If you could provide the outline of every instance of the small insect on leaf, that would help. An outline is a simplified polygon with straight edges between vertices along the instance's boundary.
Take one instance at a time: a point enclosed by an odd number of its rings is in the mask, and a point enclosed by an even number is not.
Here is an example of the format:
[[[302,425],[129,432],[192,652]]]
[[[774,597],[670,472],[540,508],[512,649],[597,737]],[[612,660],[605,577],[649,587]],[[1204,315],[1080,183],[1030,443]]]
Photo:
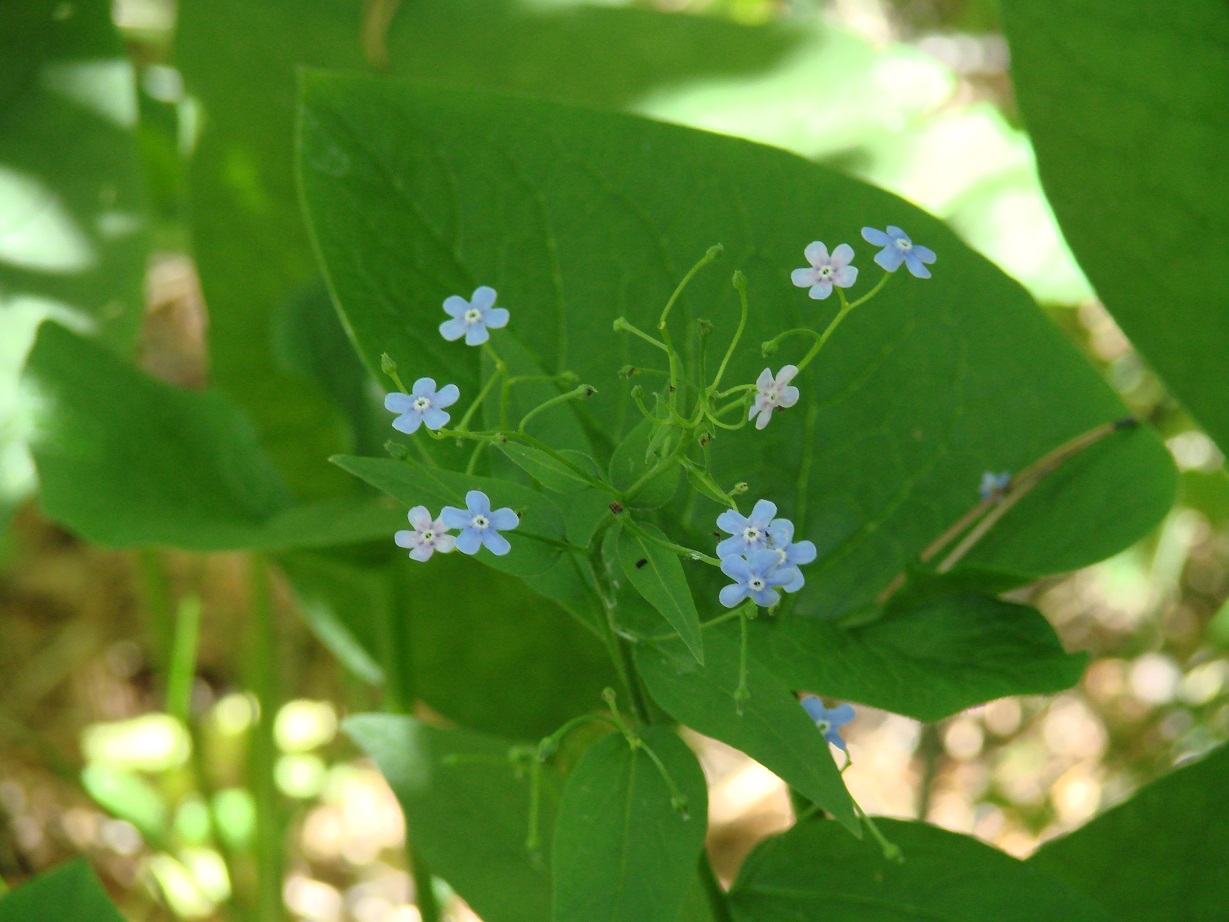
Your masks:
[[[642,558],[636,561],[635,566],[638,569],[643,568],[647,563],[647,558]]]

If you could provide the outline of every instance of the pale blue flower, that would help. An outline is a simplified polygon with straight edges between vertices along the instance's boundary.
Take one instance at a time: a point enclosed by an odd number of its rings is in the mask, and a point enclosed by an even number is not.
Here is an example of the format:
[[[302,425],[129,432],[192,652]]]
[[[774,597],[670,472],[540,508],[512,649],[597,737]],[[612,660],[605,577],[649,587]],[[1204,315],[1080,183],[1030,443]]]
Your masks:
[[[388,411],[399,414],[392,424],[395,429],[407,434],[415,433],[421,424],[430,430],[438,430],[449,422],[451,416],[443,410],[459,400],[459,390],[455,384],[449,384],[437,391],[434,379],[424,377],[415,381],[410,394],[395,392],[386,395],[384,405]]]
[[[726,510],[717,519],[718,527],[733,536],[720,542],[717,547],[717,556],[722,559],[734,555],[746,554],[755,549],[767,548],[769,539],[769,527],[774,520],[777,510],[776,505],[769,501],[760,499],[754,506],[750,516],[743,516],[734,510]]]
[[[769,526],[770,549],[778,555],[782,567],[792,568],[796,574],[795,579],[781,588],[788,593],[798,592],[806,583],[799,567],[814,561],[818,555],[815,544],[808,540],[793,542],[794,524],[786,519],[777,519]]]
[[[862,232],[863,238],[872,244],[883,248],[874,258],[876,263],[889,272],[895,272],[903,262],[913,276],[920,278],[930,278],[931,274],[924,264],[933,264],[936,260],[936,254],[929,248],[911,243],[911,239],[898,227],[888,225],[886,232],[870,227],[863,227]]]
[[[788,408],[796,404],[799,398],[799,389],[789,384],[799,371],[795,365],[785,365],[774,378],[770,368],[765,368],[756,382],[757,393],[747,419],[756,418],[755,427],[760,430],[764,429],[770,420],[773,413],[777,408]]]
[[[488,286],[479,286],[468,301],[457,295],[449,296],[443,303],[443,308],[453,319],[443,322],[439,329],[445,340],[454,341],[464,336],[467,345],[480,345],[489,339],[488,329],[497,329],[505,327],[509,320],[509,310],[493,307],[497,296],[496,291]]]
[[[827,741],[847,752],[847,746],[837,730],[851,721],[855,715],[854,709],[848,704],[842,704],[830,710],[825,708],[822,702],[817,696],[807,695],[801,699],[801,704],[824,736]]]
[[[456,546],[456,538],[448,533],[448,528],[441,519],[433,519],[425,506],[415,506],[408,511],[408,519],[414,530],[401,530],[396,532],[394,538],[396,544],[400,547],[410,549],[409,557],[419,561],[427,561],[436,550],[442,553],[450,552]]]
[[[809,289],[809,298],[820,300],[828,298],[834,287],[849,288],[857,281],[858,269],[849,264],[855,256],[853,249],[847,244],[838,245],[830,256],[824,243],[815,240],[805,248],[804,255],[810,266],[792,270],[791,281],[795,286]]]
[[[466,493],[467,510],[446,505],[441,512],[440,519],[449,528],[462,530],[456,539],[456,548],[465,554],[474,555],[484,544],[494,555],[501,556],[509,553],[510,543],[498,532],[514,529],[519,525],[519,518],[512,509],[505,507],[492,511],[486,494],[476,489]]]
[[[1003,494],[1011,481],[1011,473],[1006,471],[996,474],[987,470],[982,475],[979,491],[980,498],[984,501]]]
[[[738,555],[726,556],[721,563],[721,571],[736,582],[721,589],[719,599],[726,608],[733,608],[749,596],[758,605],[766,608],[779,603],[780,597],[774,588],[786,586],[797,578],[797,568],[780,565],[780,558],[774,550],[763,548],[753,549],[746,557]]]

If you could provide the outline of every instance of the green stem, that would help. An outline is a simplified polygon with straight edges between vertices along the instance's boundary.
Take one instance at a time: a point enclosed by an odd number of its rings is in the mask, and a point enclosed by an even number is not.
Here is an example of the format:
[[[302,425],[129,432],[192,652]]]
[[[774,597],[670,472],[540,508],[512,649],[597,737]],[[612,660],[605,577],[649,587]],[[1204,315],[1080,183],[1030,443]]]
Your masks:
[[[639,329],[622,317],[619,317],[614,321],[613,328],[615,332],[627,332],[632,334],[643,340],[653,346],[665,352],[669,355],[671,351],[664,343]]]
[[[634,661],[616,619],[613,603],[609,600],[599,581],[598,573],[591,560],[586,558],[581,561],[591,588],[598,597],[603,616],[601,623],[605,629],[601,634],[617,675],[631,703],[634,715],[639,722],[648,723],[649,710],[635,681],[635,670]]]
[[[743,334],[748,317],[749,307],[746,292],[746,279],[741,271],[736,271],[731,282],[739,294],[740,302],[740,320],[734,336],[726,352],[710,387],[710,391],[715,391],[719,386],[729,362]]]
[[[190,595],[181,599],[176,616],[175,630],[166,682],[166,709],[168,714],[187,726],[191,718],[190,711],[192,689],[195,676],[196,659],[201,611],[201,601],[198,596]]]
[[[249,780],[255,803],[255,859],[257,871],[257,917],[264,922],[276,922],[284,918],[282,897],[284,861],[280,801],[274,779],[274,771],[277,752],[274,736],[274,724],[279,703],[280,677],[276,668],[281,656],[276,639],[268,566],[263,558],[254,555],[250,562],[253,634],[251,641],[247,683],[257,701],[258,717],[251,731],[249,758]]]
[[[851,303],[849,306],[851,310],[865,303],[875,296],[886,284],[893,274],[887,271],[873,289],[865,295]],[[837,289],[838,293],[844,302],[844,293],[839,289]]]
[[[854,307],[846,301],[843,291],[837,289],[838,296],[841,302],[841,307],[838,313],[797,366],[799,372],[803,371],[817,355],[843,320]]]
[[[522,419],[518,427],[518,433],[523,434],[528,423],[539,414],[552,407],[571,400],[590,397],[598,391],[590,385],[582,384],[572,390],[554,397],[531,409]]]
[[[489,342],[483,347],[493,358],[496,365],[496,372],[487,379],[479,393],[455,428],[462,431],[467,431],[468,424],[495,384],[504,376],[503,363],[489,346]]]
[[[771,340],[765,342],[761,344],[761,353],[763,357],[767,357],[777,352],[780,343],[791,336],[800,335],[808,335],[817,340],[822,334],[810,328],[793,328],[779,334]]]
[[[635,521],[629,517],[624,519],[624,527],[646,540],[685,558],[704,562],[717,567],[721,567],[721,560],[691,548],[680,545],[658,537],[640,527]]]
[[[873,819],[855,802],[855,810],[876,842],[880,845],[884,858],[889,861],[900,864],[905,860],[900,848],[886,839],[879,830]]]
[[[738,608],[740,628],[739,681],[733,696],[735,701],[737,714],[741,716],[744,712],[745,702],[751,697],[747,684],[747,651],[748,647],[747,624],[749,620],[748,604],[744,604]]]

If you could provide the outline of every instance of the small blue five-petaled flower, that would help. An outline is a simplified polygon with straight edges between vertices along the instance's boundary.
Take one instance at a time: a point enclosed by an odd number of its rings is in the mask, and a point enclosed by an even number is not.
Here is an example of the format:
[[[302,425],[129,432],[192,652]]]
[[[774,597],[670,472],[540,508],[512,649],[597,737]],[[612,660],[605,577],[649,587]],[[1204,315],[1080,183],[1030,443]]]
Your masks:
[[[458,295],[449,296],[443,303],[443,309],[453,318],[442,323],[439,328],[444,338],[453,342],[463,336],[467,345],[475,346],[488,342],[490,329],[500,329],[507,325],[510,315],[507,309],[493,307],[498,293],[490,286],[479,286],[473,293],[469,301]]]
[[[717,517],[717,525],[732,536],[720,542],[717,547],[717,556],[722,559],[732,555],[746,554],[755,549],[768,547],[770,527],[778,509],[771,501],[761,499],[754,505],[750,516],[743,516],[733,509],[727,510]]]
[[[808,540],[793,542],[794,526],[791,521],[784,519],[777,519],[770,525],[771,549],[779,558],[781,568],[791,568],[797,573],[792,582],[781,587],[787,593],[795,593],[804,586],[805,582],[800,566],[813,562],[817,556],[817,549],[814,543]]]
[[[815,240],[805,248],[804,255],[810,266],[792,270],[791,281],[795,286],[809,289],[809,298],[820,300],[828,298],[834,287],[849,288],[857,281],[858,269],[850,264],[855,255],[852,247],[843,243],[837,246],[830,256],[824,243]]]
[[[759,606],[767,608],[777,604],[781,599],[775,589],[784,587],[795,582],[800,575],[795,567],[781,566],[781,559],[775,550],[767,548],[756,548],[747,555],[730,555],[721,560],[721,571],[736,582],[721,589],[719,599],[726,608],[733,608],[749,596]]]
[[[443,409],[454,404],[459,398],[459,389],[455,384],[448,384],[437,391],[435,379],[424,377],[415,381],[410,394],[395,392],[386,395],[384,405],[388,411],[399,414],[392,424],[398,431],[408,434],[415,433],[421,424],[430,430],[438,430],[449,422],[451,416]]]
[[[874,258],[875,262],[888,272],[895,272],[903,262],[912,275],[918,278],[930,278],[931,274],[925,265],[934,263],[937,258],[933,250],[913,243],[900,227],[888,226],[885,231],[869,227],[862,228],[862,237],[872,244],[883,248]]]
[[[401,530],[396,532],[394,538],[396,544],[400,547],[408,549],[410,558],[420,561],[428,561],[434,552],[447,553],[455,548],[456,538],[448,533],[448,527],[439,519],[433,519],[426,507],[420,505],[410,509],[407,517],[414,530]]]
[[[831,709],[826,709],[818,697],[811,695],[806,695],[801,700],[801,704],[811,718],[822,733],[827,741],[846,751],[847,747],[845,742],[839,734],[839,728],[849,723],[856,716],[853,707],[846,703]]]
[[[987,471],[982,474],[979,490],[980,498],[984,501],[994,497],[1001,496],[1006,490],[1011,480],[1011,473],[1006,471],[997,474]]]
[[[748,419],[756,419],[755,425],[758,431],[764,429],[771,419],[773,412],[779,408],[788,408],[794,406],[799,398],[799,389],[789,383],[798,374],[798,368],[792,364],[783,366],[778,374],[774,377],[770,368],[765,368],[756,381],[757,393],[749,412]]]
[[[440,519],[448,528],[461,530],[456,539],[456,549],[467,555],[474,555],[484,544],[494,555],[501,556],[509,552],[511,543],[498,532],[515,529],[519,524],[519,517],[511,508],[505,507],[492,511],[488,497],[483,491],[471,490],[466,495],[467,509],[445,506],[441,512]]]

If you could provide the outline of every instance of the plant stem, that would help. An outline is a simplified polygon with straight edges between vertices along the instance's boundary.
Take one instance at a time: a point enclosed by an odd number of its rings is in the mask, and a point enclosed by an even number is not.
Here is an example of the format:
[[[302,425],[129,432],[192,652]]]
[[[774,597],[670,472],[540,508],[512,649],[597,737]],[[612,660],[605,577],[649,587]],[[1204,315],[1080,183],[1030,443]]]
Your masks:
[[[196,659],[201,611],[201,599],[195,595],[187,595],[180,600],[175,621],[175,629],[166,679],[166,709],[168,714],[187,726],[191,718],[190,710],[192,689],[195,676]]]
[[[824,346],[833,333],[855,305],[847,302],[842,290],[836,289],[841,302],[841,307],[837,315],[819,337],[797,366],[799,372],[803,371],[817,355]]]
[[[262,557],[254,554],[250,561],[250,576],[253,634],[248,669],[248,685],[256,699],[258,715],[251,732],[249,755],[249,779],[255,803],[255,859],[257,871],[257,917],[263,922],[276,922],[284,918],[282,894],[283,880],[283,846],[280,802],[274,779],[274,765],[277,753],[274,735],[274,723],[279,702],[280,685],[277,667],[279,661],[267,563]]]
[[[749,309],[746,291],[746,281],[742,273],[739,271],[734,274],[732,282],[739,294],[740,302],[740,319],[734,336],[725,354],[710,388],[714,392],[719,386],[729,362],[742,336],[748,316]]]

